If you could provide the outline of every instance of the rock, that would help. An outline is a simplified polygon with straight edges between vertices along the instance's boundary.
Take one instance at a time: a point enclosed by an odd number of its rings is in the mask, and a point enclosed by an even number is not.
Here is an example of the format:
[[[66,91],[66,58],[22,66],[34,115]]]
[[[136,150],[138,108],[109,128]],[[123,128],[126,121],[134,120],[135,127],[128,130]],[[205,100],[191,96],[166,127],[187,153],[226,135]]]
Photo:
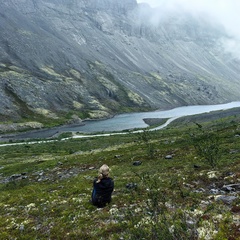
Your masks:
[[[238,150],[232,149],[231,151],[230,149],[230,154],[235,154],[239,152]]]
[[[165,159],[172,159],[173,157],[173,155],[167,155],[166,154]]]
[[[10,176],[10,180],[15,180],[21,177],[21,174],[14,174]]]
[[[194,164],[193,168],[194,166],[194,169],[198,169],[202,167],[201,166]]]
[[[140,161],[134,161],[133,164],[135,166],[139,166],[143,163]]]
[[[234,184],[224,185],[223,188],[227,189],[227,191],[231,189],[233,191],[240,190],[240,183],[236,183]]]
[[[199,193],[203,193],[207,191],[203,188],[200,188],[195,190],[192,192]]]
[[[126,188],[129,189],[136,189],[137,188],[137,184],[135,183],[128,183],[127,185],[126,183]]]
[[[217,195],[218,194],[224,194],[225,192],[218,189],[210,189],[209,192],[211,194]]]
[[[230,186],[223,186],[222,189],[223,191],[228,192],[235,192],[236,190],[236,189]]]
[[[28,178],[27,174],[26,176],[27,173],[23,173],[19,174],[14,174],[9,177],[7,177],[0,181],[2,183],[8,183],[14,181],[18,181],[23,180]]]
[[[234,196],[220,195],[222,196],[217,196],[216,199],[216,201],[221,201],[226,204],[231,205],[234,201],[238,199],[238,197]]]
[[[25,228],[23,224],[22,223],[19,227],[20,232],[21,231],[24,231]]]
[[[240,206],[233,206],[231,210],[233,213],[238,213],[240,216]]]

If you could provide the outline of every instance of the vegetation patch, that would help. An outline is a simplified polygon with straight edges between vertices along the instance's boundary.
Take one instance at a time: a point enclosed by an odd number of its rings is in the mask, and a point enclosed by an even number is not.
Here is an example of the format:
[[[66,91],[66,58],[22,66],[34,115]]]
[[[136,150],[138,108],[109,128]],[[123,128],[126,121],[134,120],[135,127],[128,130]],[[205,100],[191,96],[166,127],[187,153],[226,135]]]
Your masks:
[[[178,126],[172,126],[160,131],[146,131],[135,134],[130,133],[113,136],[62,140],[51,142],[0,147],[0,239],[127,239],[240,239],[240,220],[239,216],[240,202],[239,196],[240,190],[240,120],[227,121],[224,117],[219,124],[215,121],[198,124],[191,123]],[[92,189],[92,182],[97,173],[99,167],[105,163],[111,167],[111,176],[115,182],[115,188],[112,202],[106,208],[98,209],[89,203]],[[72,136],[69,132],[65,137]],[[209,141],[212,145],[209,150]],[[212,164],[211,154],[214,160]]]

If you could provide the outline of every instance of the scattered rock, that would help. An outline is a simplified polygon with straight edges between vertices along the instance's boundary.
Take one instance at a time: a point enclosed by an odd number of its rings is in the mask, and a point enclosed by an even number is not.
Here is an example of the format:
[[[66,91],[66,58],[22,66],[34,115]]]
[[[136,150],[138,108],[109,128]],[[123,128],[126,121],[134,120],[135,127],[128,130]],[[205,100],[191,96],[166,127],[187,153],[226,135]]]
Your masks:
[[[61,164],[59,165],[58,163],[58,167],[56,167],[50,170],[50,169],[44,170],[46,171],[41,170],[36,172],[34,172],[30,175],[25,172],[24,172],[20,174],[14,174],[8,177],[2,178],[0,178],[0,183],[8,183],[14,181],[19,181],[27,178],[31,181],[35,182],[50,181],[56,181],[66,179],[77,176],[80,172],[87,171],[88,169],[90,170],[95,168],[93,167],[86,166],[80,167],[75,167],[67,169],[65,169],[61,168]]]
[[[9,177],[4,178],[0,180],[0,183],[8,183],[10,182],[23,180],[28,178],[27,173],[24,172],[20,174],[14,174]]]

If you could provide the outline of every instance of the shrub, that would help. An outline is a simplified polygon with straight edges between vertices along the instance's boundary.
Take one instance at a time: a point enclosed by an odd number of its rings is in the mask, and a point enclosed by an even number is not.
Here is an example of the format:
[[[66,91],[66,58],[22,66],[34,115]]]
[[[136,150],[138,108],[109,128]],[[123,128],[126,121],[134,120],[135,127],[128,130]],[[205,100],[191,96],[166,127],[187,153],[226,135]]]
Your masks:
[[[193,239],[191,240],[197,239],[195,225],[189,226],[187,219],[188,219],[187,213],[180,208],[178,208],[175,206],[170,206],[169,194],[160,179],[158,174],[153,174],[145,173],[138,177],[140,178],[139,187],[132,193],[136,203],[137,199],[142,199],[142,206],[139,206],[137,203],[132,205],[126,209],[124,213],[125,219],[124,223],[126,228],[124,239],[129,239],[133,240],[138,239],[146,239],[151,240],[155,239],[162,240],[168,239],[169,240]],[[170,189],[170,182],[168,189]]]
[[[196,151],[196,153],[212,167],[216,167],[221,157],[221,153],[222,153],[220,144],[221,144],[220,140],[220,136],[217,133],[210,129],[211,130],[207,129],[206,130],[199,124],[197,124],[198,128],[195,132],[190,134],[190,141],[194,147]]]
[[[146,150],[146,153],[149,158],[154,158],[155,156],[155,149],[153,143],[151,141],[151,135],[149,131],[147,130],[143,130],[143,132],[139,132],[138,135],[138,141],[141,143],[143,143]]]

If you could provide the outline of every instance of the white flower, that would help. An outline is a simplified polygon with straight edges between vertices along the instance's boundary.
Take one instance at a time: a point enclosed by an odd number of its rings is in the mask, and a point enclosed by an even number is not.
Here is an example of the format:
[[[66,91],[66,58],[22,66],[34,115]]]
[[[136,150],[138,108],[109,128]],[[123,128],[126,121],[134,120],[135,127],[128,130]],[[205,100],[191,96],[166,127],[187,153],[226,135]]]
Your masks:
[[[117,215],[119,211],[118,210],[117,208],[111,208],[109,211],[110,214],[113,215]]]
[[[171,233],[174,233],[174,228],[175,228],[173,224],[169,229],[170,234]]]
[[[141,212],[143,210],[141,208],[137,208],[133,211],[135,211],[135,213]]]
[[[33,207],[34,209],[36,205],[34,204],[36,203],[31,203],[27,205],[26,208],[28,210],[32,209]]]
[[[81,203],[83,200],[80,198],[72,198],[72,201],[77,203]]]
[[[144,225],[147,225],[154,224],[154,221],[150,218],[152,217],[146,216],[148,217],[145,217],[139,222],[135,225],[134,224],[134,228],[138,228]]]
[[[217,172],[216,171],[212,171],[207,173],[209,179],[217,178]]]
[[[236,224],[240,225],[240,215],[233,215],[233,220]]]
[[[218,232],[214,229],[214,225],[211,223],[207,221],[205,221],[201,224],[204,226],[198,228],[197,230],[199,237],[199,239],[209,240],[213,239],[214,235],[218,234],[216,233]]]

